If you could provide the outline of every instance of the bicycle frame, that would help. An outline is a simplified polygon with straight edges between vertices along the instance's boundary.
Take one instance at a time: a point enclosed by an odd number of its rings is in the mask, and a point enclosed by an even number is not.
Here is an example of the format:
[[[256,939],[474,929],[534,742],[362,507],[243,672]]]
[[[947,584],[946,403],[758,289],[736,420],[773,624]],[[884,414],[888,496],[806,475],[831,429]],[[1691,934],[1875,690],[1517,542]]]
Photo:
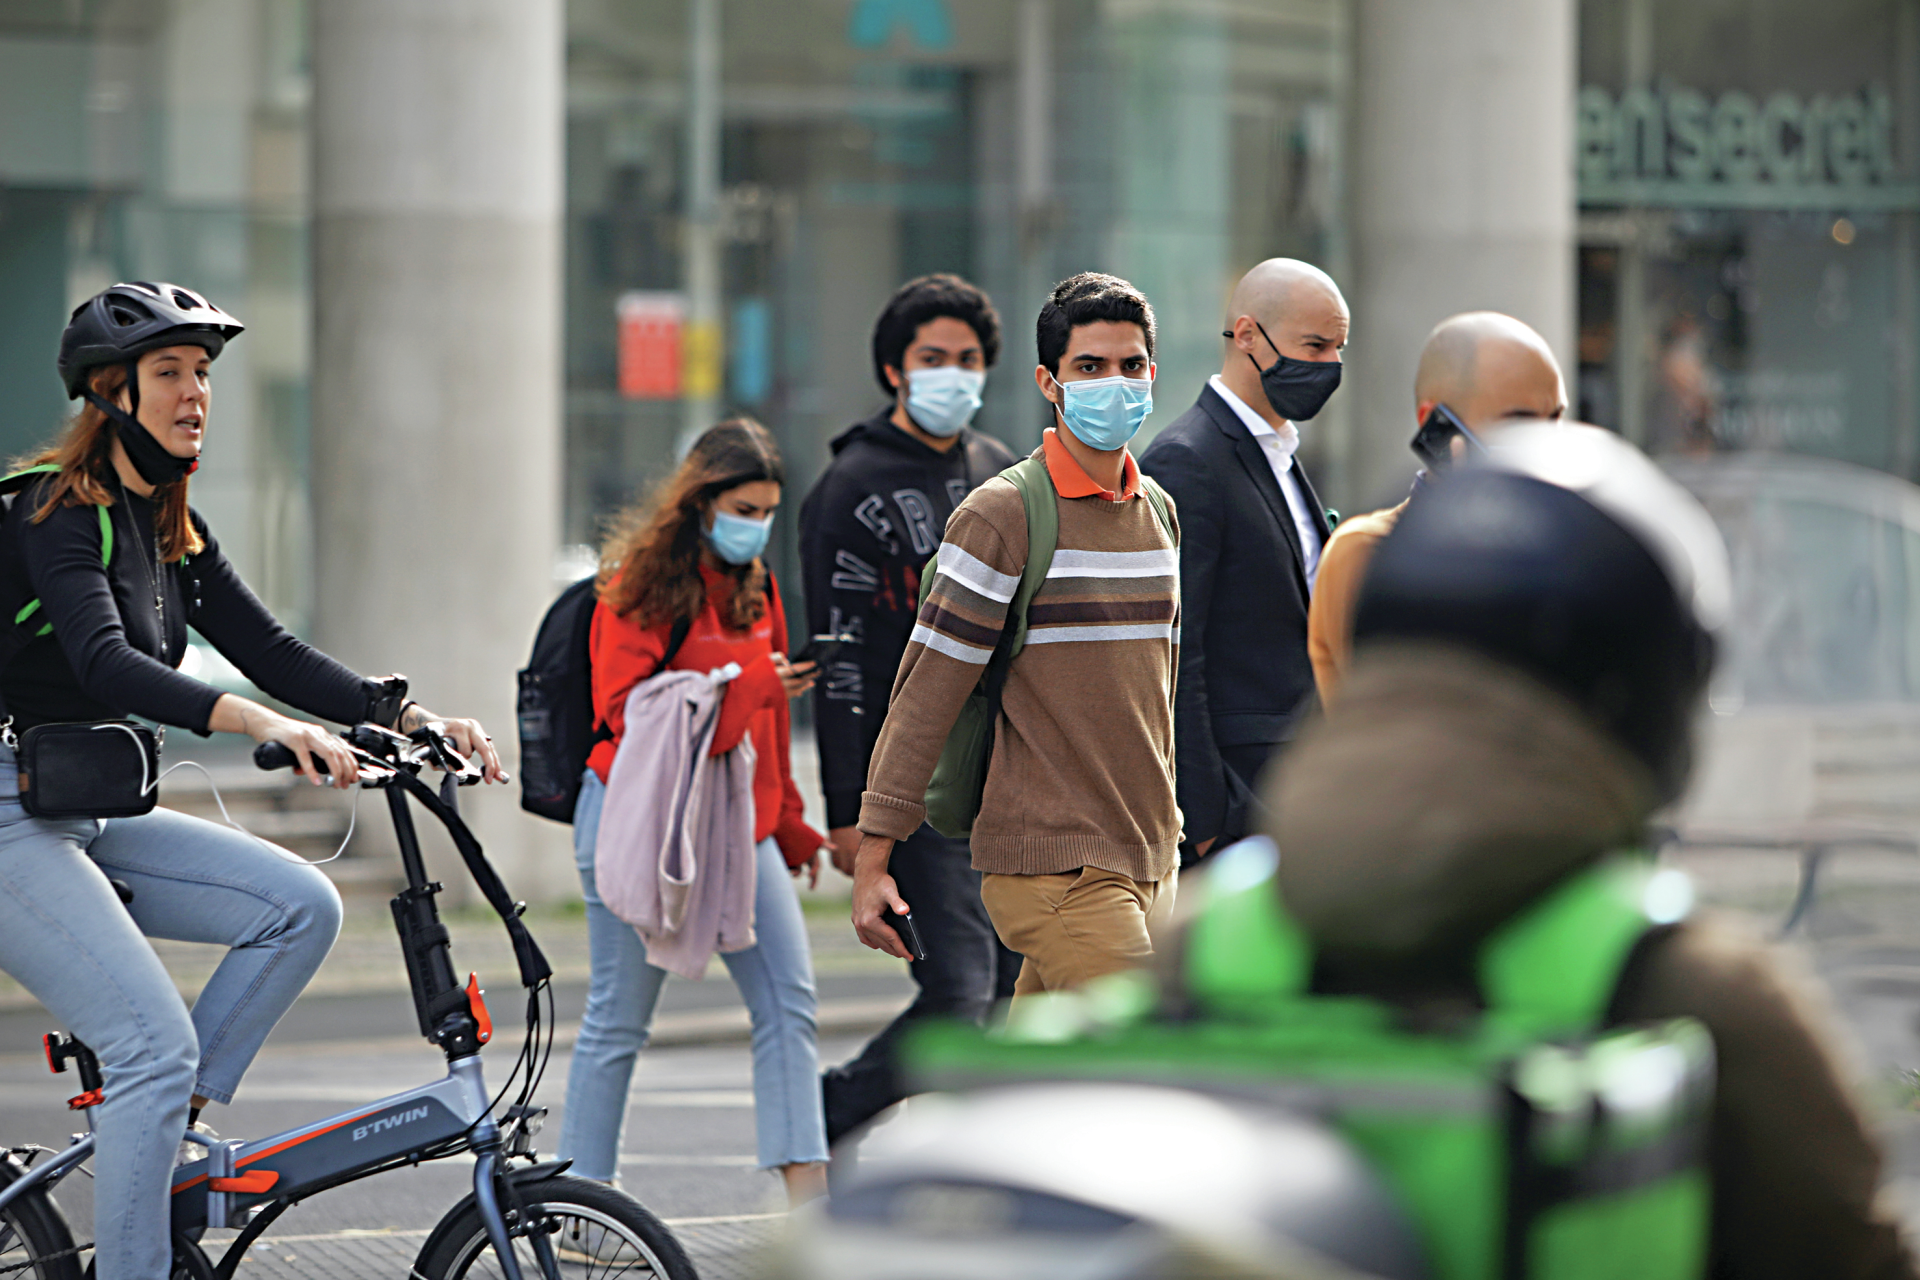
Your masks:
[[[445,762],[444,747],[434,746],[434,754],[402,755],[399,737],[363,725],[348,735],[362,764],[362,785],[385,788],[408,885],[392,902],[422,1034],[447,1054],[446,1077],[310,1124],[258,1139],[210,1140],[190,1131],[185,1137],[208,1148],[206,1157],[175,1169],[172,1186],[172,1228],[191,1237],[201,1228],[243,1228],[215,1268],[222,1280],[230,1280],[246,1250],[274,1219],[301,1198],[403,1165],[473,1151],[475,1201],[506,1280],[522,1280],[512,1249],[506,1211],[520,1208],[505,1159],[530,1156],[528,1116],[521,1107],[508,1114],[516,1130],[511,1144],[493,1113],[479,1055],[493,1028],[474,975],[463,987],[454,977],[448,942],[433,899],[443,886],[427,879],[406,792],[425,793],[427,806],[457,840],[471,844],[470,869],[479,849],[457,814],[450,788],[436,802],[411,772],[428,759]],[[0,1208],[36,1188],[49,1190],[93,1154],[95,1139],[90,1132],[35,1169],[16,1159],[21,1174],[0,1191]],[[89,1114],[99,1100],[97,1063],[83,1045],[49,1043],[49,1064],[60,1071],[69,1055],[79,1061],[85,1091],[69,1104]],[[545,961],[522,927],[514,936],[524,972],[544,981]],[[535,1229],[531,1243],[546,1275],[558,1275],[549,1238]],[[449,780],[478,780],[477,771],[451,774]],[[256,752],[263,767],[274,757]]]

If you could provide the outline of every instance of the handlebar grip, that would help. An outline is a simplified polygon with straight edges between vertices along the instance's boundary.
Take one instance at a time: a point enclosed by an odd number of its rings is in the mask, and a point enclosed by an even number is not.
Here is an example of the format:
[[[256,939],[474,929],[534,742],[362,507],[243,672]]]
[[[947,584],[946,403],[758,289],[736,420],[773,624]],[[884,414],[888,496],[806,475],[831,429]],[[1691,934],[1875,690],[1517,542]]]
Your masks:
[[[280,742],[266,742],[258,745],[253,754],[254,763],[260,769],[269,771],[294,767],[297,760],[292,749]],[[321,775],[329,772],[325,760],[315,756],[315,763]]]

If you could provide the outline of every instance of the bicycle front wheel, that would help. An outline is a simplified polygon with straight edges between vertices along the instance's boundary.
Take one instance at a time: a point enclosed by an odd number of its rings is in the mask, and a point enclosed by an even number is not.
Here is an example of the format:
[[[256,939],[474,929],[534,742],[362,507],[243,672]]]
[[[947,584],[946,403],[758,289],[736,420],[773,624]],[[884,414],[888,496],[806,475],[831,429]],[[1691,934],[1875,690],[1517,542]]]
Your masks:
[[[82,1280],[83,1272],[79,1257],[81,1247],[76,1247],[62,1211],[43,1189],[35,1188],[0,1209],[0,1276],[8,1280]],[[27,1172],[19,1162],[10,1156],[0,1159],[0,1187],[11,1184]]]
[[[563,1280],[599,1280],[616,1276],[624,1280],[697,1280],[697,1274],[677,1239],[662,1221],[629,1196],[604,1184],[572,1176],[561,1176],[522,1186],[520,1192],[529,1218],[545,1218],[555,1229],[547,1237]],[[420,1280],[498,1280],[502,1273],[477,1208],[469,1202],[455,1211],[455,1218],[435,1233],[440,1242],[415,1267]],[[514,1237],[515,1256],[527,1280],[543,1275],[532,1242],[524,1236]]]

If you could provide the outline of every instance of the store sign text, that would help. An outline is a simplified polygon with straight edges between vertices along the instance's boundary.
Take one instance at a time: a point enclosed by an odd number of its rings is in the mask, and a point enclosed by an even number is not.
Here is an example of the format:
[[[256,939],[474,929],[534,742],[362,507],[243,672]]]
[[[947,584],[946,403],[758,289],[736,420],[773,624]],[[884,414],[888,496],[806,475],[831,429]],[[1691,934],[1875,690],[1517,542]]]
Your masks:
[[[1896,175],[1892,100],[1884,88],[1872,84],[1859,93],[1841,96],[1817,95],[1809,100],[1781,91],[1762,100],[1742,91],[1730,91],[1714,99],[1690,88],[1636,89],[1619,96],[1595,86],[1580,91],[1577,110],[1577,158],[1583,199],[1610,189],[1681,190],[1717,185],[1856,191],[1894,182]]]

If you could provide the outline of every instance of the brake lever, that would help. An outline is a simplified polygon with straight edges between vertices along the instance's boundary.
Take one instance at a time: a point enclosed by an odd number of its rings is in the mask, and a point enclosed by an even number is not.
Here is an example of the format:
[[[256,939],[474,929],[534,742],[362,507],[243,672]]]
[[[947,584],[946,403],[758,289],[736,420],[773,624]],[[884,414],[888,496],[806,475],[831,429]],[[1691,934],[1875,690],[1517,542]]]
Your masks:
[[[473,785],[483,780],[484,772],[460,755],[451,738],[430,723],[416,728],[407,736],[413,741],[426,747],[432,756],[432,763],[443,772],[453,778],[459,786]]]

